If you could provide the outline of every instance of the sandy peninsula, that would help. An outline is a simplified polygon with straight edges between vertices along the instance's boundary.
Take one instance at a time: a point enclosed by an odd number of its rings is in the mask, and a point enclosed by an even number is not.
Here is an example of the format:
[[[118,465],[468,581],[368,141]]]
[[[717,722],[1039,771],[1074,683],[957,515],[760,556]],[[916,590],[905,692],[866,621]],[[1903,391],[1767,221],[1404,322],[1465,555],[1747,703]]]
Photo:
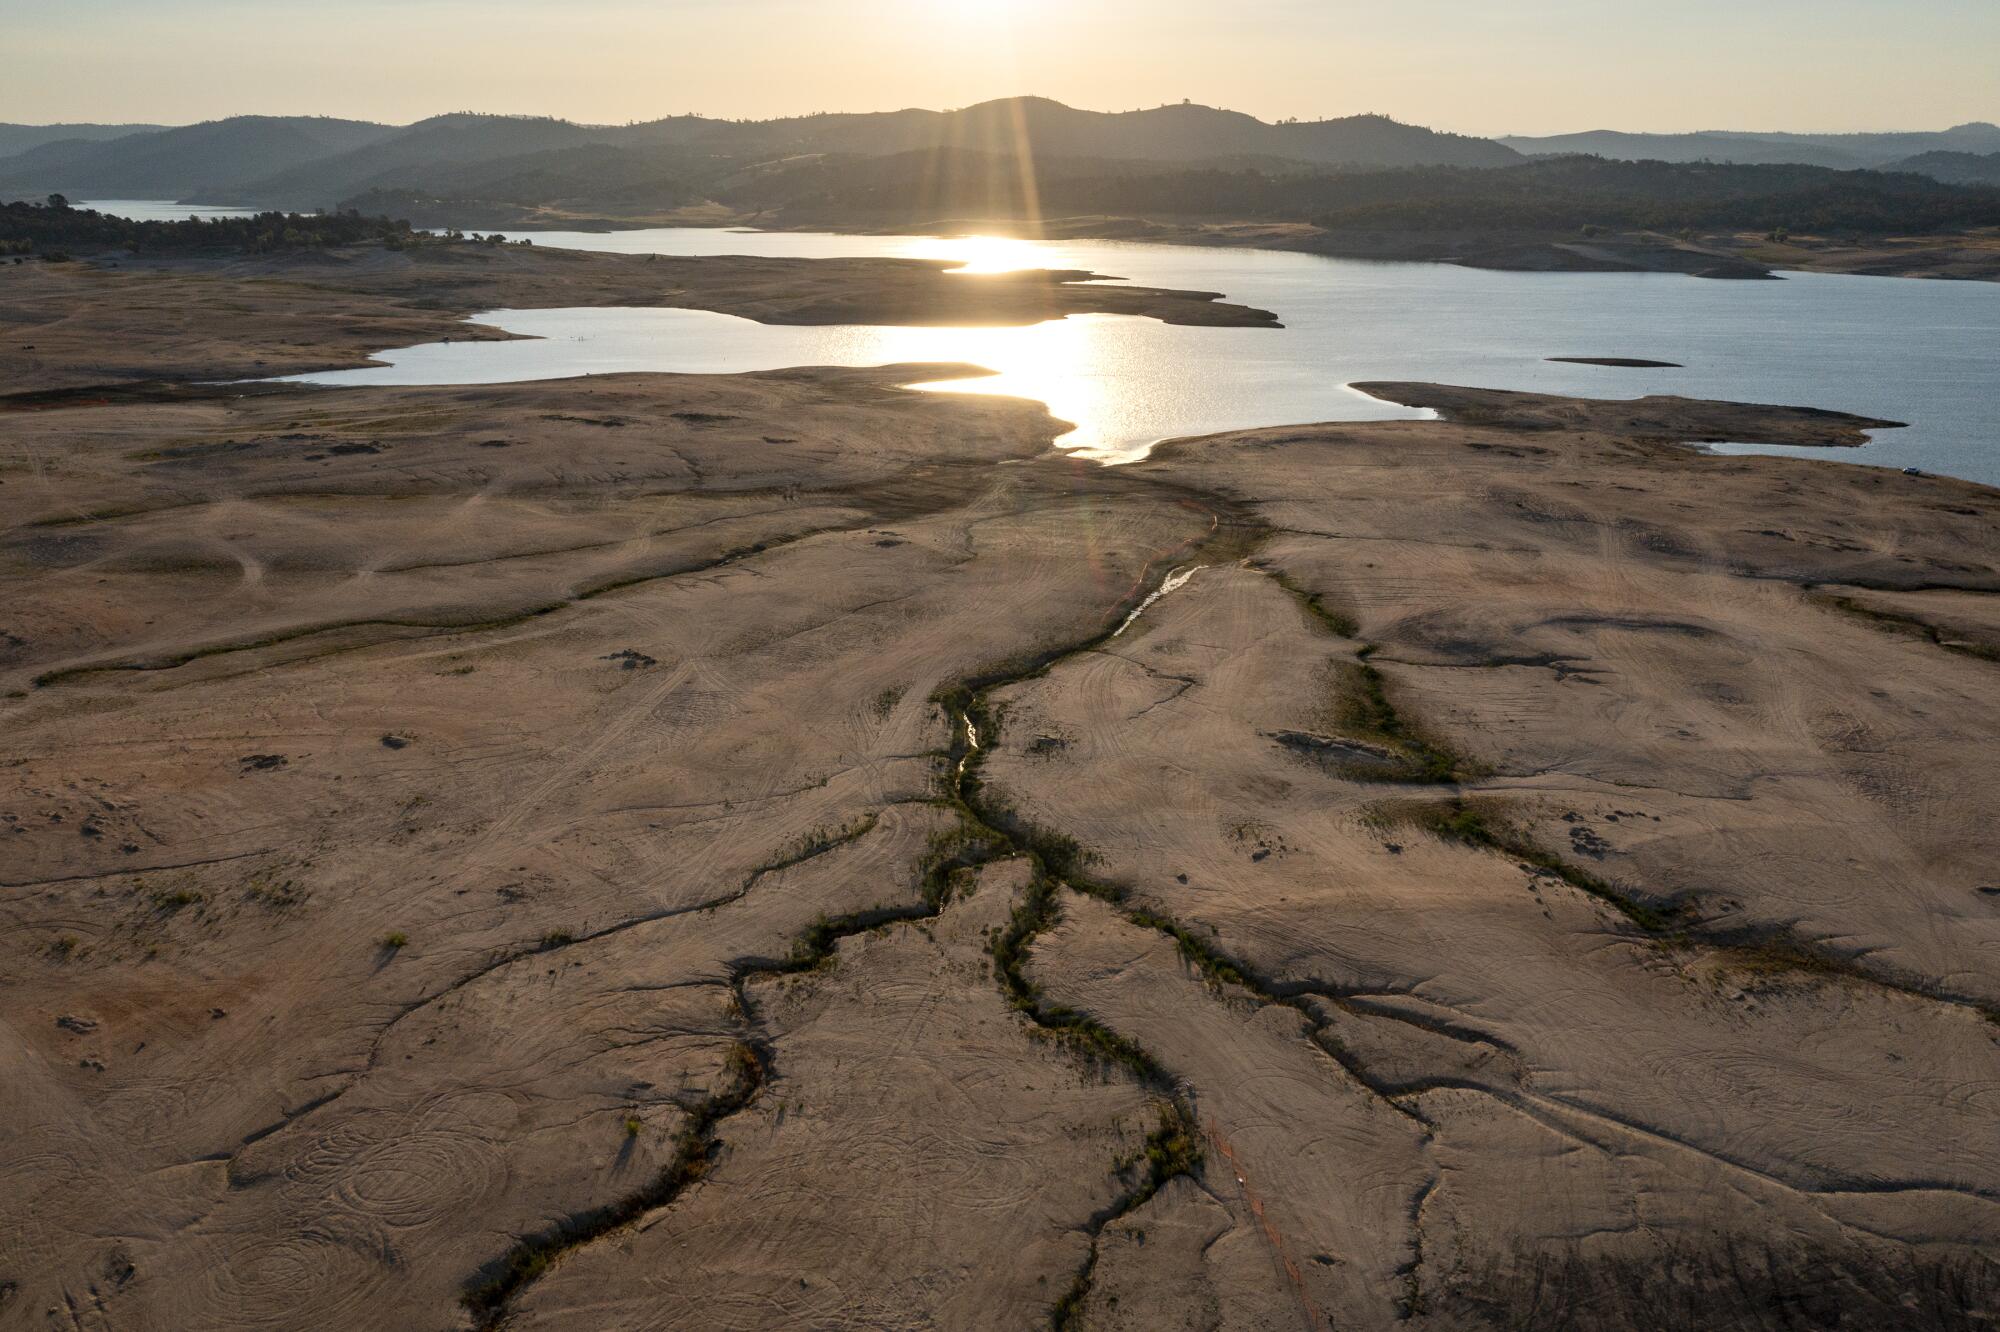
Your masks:
[[[1042,269],[1000,274],[960,274],[946,261],[876,258],[813,260],[735,256],[692,258],[614,255],[512,245],[429,244],[395,251],[370,246],[314,253],[204,260],[168,259],[7,266],[0,292],[9,316],[7,343],[0,344],[0,394],[152,379],[186,381],[257,378],[360,366],[381,349],[444,339],[505,339],[505,331],[464,322],[472,313],[505,308],[640,306],[712,310],[774,324],[1020,325],[1085,313],[1138,315],[1178,324],[1246,328],[1279,326],[1275,314],[1223,301],[1219,295],[1098,281],[1099,274]]]

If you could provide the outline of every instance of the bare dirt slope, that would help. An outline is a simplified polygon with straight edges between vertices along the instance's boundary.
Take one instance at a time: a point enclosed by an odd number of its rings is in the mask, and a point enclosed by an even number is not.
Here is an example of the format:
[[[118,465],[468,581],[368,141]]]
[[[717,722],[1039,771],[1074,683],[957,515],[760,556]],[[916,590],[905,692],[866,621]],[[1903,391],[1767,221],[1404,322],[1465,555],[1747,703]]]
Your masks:
[[[901,391],[895,368],[425,389],[70,395],[0,412],[0,1270],[0,1327],[1098,1328],[1983,1328],[2000,1315],[2000,801],[1999,496],[1965,483],[1787,459],[1706,457],[1672,441],[1720,429],[1824,441],[1868,423],[1708,403],[1591,404],[1430,386],[1376,386],[1447,420],[1263,430],[1183,442],[1111,471],[1048,454],[1057,426],[1036,403]],[[217,341],[253,354],[274,325],[210,324]]]

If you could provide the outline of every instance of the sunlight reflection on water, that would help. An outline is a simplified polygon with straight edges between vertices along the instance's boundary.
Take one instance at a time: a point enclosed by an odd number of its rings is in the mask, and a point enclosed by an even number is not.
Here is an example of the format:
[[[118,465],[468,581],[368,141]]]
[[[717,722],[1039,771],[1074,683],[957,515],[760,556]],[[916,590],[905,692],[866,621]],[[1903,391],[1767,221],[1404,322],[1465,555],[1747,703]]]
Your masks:
[[[1913,423],[1861,450],[1788,450],[1784,452],[1933,470],[2000,484],[2000,285],[1798,274],[1780,282],[1720,282],[1657,274],[1521,274],[1432,265],[1343,261],[1285,252],[1108,242],[771,233],[682,228],[604,233],[533,233],[537,244],[637,253],[830,257],[871,255],[967,261],[968,276],[1029,266],[1087,270],[1144,284],[1223,292],[1227,299],[1278,312],[1284,329],[1189,328],[1129,317],[1083,316],[1022,328],[780,327],[698,311],[615,309],[496,311],[477,319],[541,341],[438,344],[383,353],[381,368],[300,377],[327,384],[479,383],[629,371],[724,373],[801,366],[957,362],[988,367],[994,377],[925,386],[1038,399],[1077,428],[1061,445],[1110,462],[1141,456],[1159,439],[1264,425],[1423,416],[1358,394],[1347,386],[1363,380],[1414,380],[1607,398],[1664,394],[1821,407]],[[1620,369],[1548,363],[1548,356],[1626,356],[1680,362],[1682,369]]]

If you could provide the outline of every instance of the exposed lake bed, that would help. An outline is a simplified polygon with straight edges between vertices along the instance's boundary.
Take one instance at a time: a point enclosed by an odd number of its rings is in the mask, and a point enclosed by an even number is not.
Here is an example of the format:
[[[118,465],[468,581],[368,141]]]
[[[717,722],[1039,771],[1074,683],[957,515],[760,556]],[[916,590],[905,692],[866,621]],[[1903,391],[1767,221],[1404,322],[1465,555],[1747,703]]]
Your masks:
[[[0,808],[21,1059],[4,1087],[26,1206],[7,1222],[25,1309],[97,1280],[107,1321],[132,1326],[276,1325],[305,1298],[333,1325],[610,1327],[835,1321],[1037,1326],[1070,1288],[1086,1326],[1163,1327],[1224,1298],[1251,1323],[1448,1332],[1539,1309],[1551,1263],[1590,1296],[1590,1329],[1650,1329],[1669,1305],[1700,1326],[1758,1327],[1775,1294],[1802,1325],[1937,1323],[2000,1304],[1987,1238],[2000,1183],[1993,864],[2000,863],[2000,493],[1965,478],[1990,465],[1990,293],[1939,284],[1490,273],[1273,255],[1019,250],[854,256],[585,254],[517,245],[0,269],[17,392],[0,399]],[[1147,1153],[1206,1156],[1208,1182],[1144,1191]],[[1122,283],[1004,276],[1025,254]],[[1575,353],[1684,361],[1686,368],[1550,364]],[[1930,477],[1816,460],[1921,458]],[[1735,438],[1780,456],[1716,457],[1687,444]]]

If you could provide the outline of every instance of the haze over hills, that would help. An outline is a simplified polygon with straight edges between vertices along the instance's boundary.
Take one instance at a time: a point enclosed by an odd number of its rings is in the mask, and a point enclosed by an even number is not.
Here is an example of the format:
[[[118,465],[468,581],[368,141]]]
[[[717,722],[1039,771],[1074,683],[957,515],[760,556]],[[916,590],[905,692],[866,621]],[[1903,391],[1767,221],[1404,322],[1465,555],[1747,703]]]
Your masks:
[[[191,126],[141,133],[99,142],[69,139],[50,142],[0,162],[0,193],[42,190],[111,197],[186,198],[212,194],[281,170],[296,162],[342,152],[397,133],[391,127],[328,118],[245,116]]]
[[[42,145],[63,140],[99,141],[120,138],[135,134],[155,132],[169,127],[156,124],[113,124],[55,123],[42,125],[0,124],[0,158],[11,157]]]
[[[842,191],[864,190],[906,154],[988,155],[1064,164],[1063,174],[1122,175],[1152,167],[1252,169],[1268,174],[1430,166],[1485,168],[1519,164],[1525,157],[1585,154],[1621,160],[1700,161],[1914,171],[1956,183],[1991,183],[1992,168],[1976,159],[2000,151],[2000,126],[1977,122],[1938,132],[1821,135],[1723,132],[1665,135],[1596,131],[1561,136],[1484,139],[1442,133],[1373,115],[1273,124],[1236,112],[1188,103],[1112,113],[1076,109],[1044,98],[1023,96],[950,111],[908,110],[747,121],[681,116],[622,126],[587,125],[551,118],[459,113],[396,126],[321,117],[246,116],[182,127],[66,125],[0,127],[0,198],[58,192],[80,197],[152,197],[309,210],[415,195],[539,207],[580,200],[595,208],[668,209],[733,191],[767,203],[817,172]]]
[[[2000,151],[2000,125],[1973,121],[1944,131],[1837,134],[1714,131],[1680,134],[1656,134],[1603,130],[1552,136],[1501,136],[1496,141],[1530,156],[1585,154],[1621,159],[1677,162],[1708,161],[1750,164],[1805,164],[1847,169],[1886,167],[1920,154],[1938,151],[1986,153]]]
[[[52,142],[0,162],[0,195],[58,191],[71,194],[190,198],[294,207],[332,206],[357,193],[386,188],[427,188],[470,165],[588,146],[631,154],[622,164],[600,152],[595,161],[618,176],[656,178],[667,172],[706,174],[767,159],[815,154],[874,156],[933,149],[1004,150],[1030,156],[1190,162],[1232,157],[1261,157],[1316,166],[1500,165],[1520,160],[1517,153],[1490,141],[1439,133],[1372,115],[1273,125],[1239,113],[1188,104],[1121,113],[1082,111],[1043,99],[1021,97],[948,112],[906,111],[747,122],[678,117],[628,126],[588,126],[542,118],[448,115],[401,127],[318,119],[244,117],[96,143]]]
[[[1030,96],[942,112],[917,109],[741,122],[686,115],[622,126],[591,126],[553,118],[455,113],[401,127],[320,117],[244,117],[93,141],[72,135],[0,160],[0,199],[60,193],[76,198],[156,198],[290,210],[350,209],[444,228],[651,224],[670,217],[748,218],[763,226],[905,227],[1038,218],[1313,224],[1371,231],[1492,233],[1505,227],[1547,238],[1584,226],[1667,230],[1812,228],[1859,235],[1991,224],[1992,199],[1963,197],[1963,188],[2000,184],[2000,127],[1974,123],[1943,132],[1852,135],[1633,135],[1607,131],[1509,143],[1445,134],[1371,115],[1278,124],[1192,103],[1105,114]]]
[[[1890,165],[1888,169],[1922,174],[1947,183],[1966,185],[2000,185],[2000,152],[1983,153],[1936,151],[1917,155]]]

